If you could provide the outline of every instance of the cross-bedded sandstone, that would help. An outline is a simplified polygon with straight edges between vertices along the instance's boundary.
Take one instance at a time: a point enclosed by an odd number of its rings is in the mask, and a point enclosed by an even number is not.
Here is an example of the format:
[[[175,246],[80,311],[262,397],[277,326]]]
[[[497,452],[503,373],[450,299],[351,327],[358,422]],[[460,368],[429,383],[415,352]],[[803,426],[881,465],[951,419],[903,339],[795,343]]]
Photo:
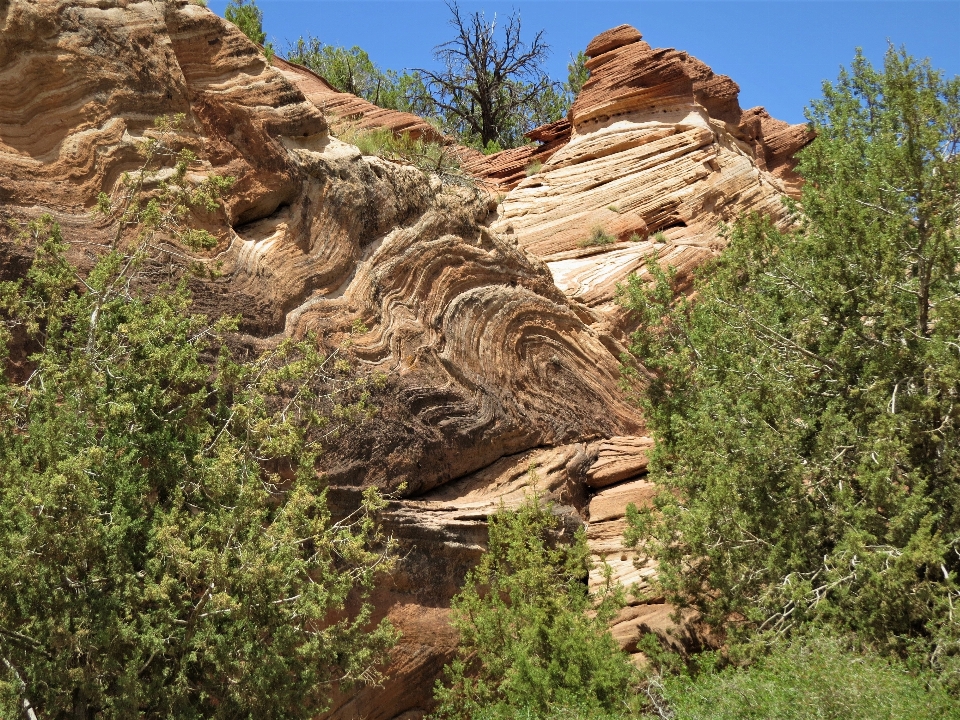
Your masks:
[[[179,273],[190,262],[217,269],[219,277],[191,280],[196,308],[210,315],[240,314],[247,345],[264,346],[284,336],[317,332],[330,347],[340,345],[359,370],[384,373],[387,381],[374,399],[381,412],[349,436],[331,440],[322,461],[335,507],[348,511],[361,487],[373,485],[398,494],[384,518],[405,549],[398,571],[381,589],[378,606],[405,631],[388,684],[337,698],[331,717],[390,718],[426,708],[435,676],[454,648],[444,609],[486,542],[485,518],[501,504],[516,505],[533,486],[555,500],[569,531],[586,522],[594,557],[611,562],[619,579],[643,581],[654,568],[637,569],[621,542],[626,502],[647,502],[651,486],[642,479],[651,443],[639,412],[618,390],[622,333],[629,319],[612,302],[616,286],[630,271],[643,274],[652,252],[687,275],[724,245],[716,224],[752,210],[766,212],[786,223],[779,197],[797,189],[791,156],[807,139],[803,129],[775,121],[761,109],[740,112],[736,84],[682,52],[651,49],[635,29],[623,25],[599,36],[587,47],[591,77],[567,118],[529,133],[536,145],[487,156],[462,148],[462,165],[482,181],[476,190],[445,187],[419,170],[371,157],[329,135],[327,114],[449,143],[418,117],[381,109],[330,87],[321,77],[279,60],[271,66],[241,32],[206,9],[185,2],[13,1],[0,6],[0,214],[19,222],[49,211],[62,223],[73,260],[83,267],[111,241],[115,226],[89,215],[99,193],[116,194],[123,173],[140,169],[139,141],[155,135],[154,117],[184,113],[177,141],[200,155],[192,176],[231,175],[237,179],[223,212],[197,219],[220,240],[211,252],[195,253],[168,238],[164,258]],[[667,610],[657,603],[623,611],[614,632],[630,650],[640,627],[663,628]],[[5,224],[0,236],[0,278],[17,277],[27,268],[30,250],[14,243]],[[585,243],[597,225],[617,241],[603,246]],[[500,207],[483,187],[510,190]],[[527,177],[527,167],[536,159],[543,168]]]

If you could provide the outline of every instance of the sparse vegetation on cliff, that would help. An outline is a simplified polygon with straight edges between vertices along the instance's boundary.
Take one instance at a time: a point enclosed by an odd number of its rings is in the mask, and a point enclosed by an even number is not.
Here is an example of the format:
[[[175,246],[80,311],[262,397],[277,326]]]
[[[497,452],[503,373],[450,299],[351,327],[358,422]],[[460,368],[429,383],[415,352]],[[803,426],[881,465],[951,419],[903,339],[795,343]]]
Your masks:
[[[412,165],[427,173],[433,174],[446,184],[473,186],[475,181],[461,170],[460,163],[453,147],[421,139],[413,139],[406,132],[398,136],[388,129],[365,129],[349,123],[341,123],[334,128],[339,139],[356,146],[363,154],[376,156],[393,161]]]
[[[589,247],[610,245],[616,242],[616,237],[611,235],[600,225],[596,225],[592,230],[590,236],[585,240],[580,243],[580,247]]]

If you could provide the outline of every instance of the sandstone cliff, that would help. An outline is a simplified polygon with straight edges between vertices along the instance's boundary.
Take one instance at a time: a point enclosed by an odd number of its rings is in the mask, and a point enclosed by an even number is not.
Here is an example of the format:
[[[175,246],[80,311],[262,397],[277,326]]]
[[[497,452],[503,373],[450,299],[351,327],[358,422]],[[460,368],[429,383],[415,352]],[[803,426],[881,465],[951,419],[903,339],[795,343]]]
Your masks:
[[[49,211],[61,222],[75,262],[88,267],[115,229],[90,215],[99,192],[116,193],[123,173],[138,169],[137,143],[152,135],[155,116],[184,114],[178,141],[201,156],[197,177],[216,172],[238,178],[222,214],[202,219],[220,243],[202,255],[170,242],[168,255],[219,268],[215,278],[190,280],[199,311],[242,315],[243,342],[255,347],[316,330],[332,347],[349,338],[351,359],[361,370],[385,372],[386,382],[374,399],[381,412],[349,438],[332,441],[323,461],[337,506],[348,509],[365,485],[399,493],[384,519],[405,549],[398,571],[379,591],[377,603],[404,631],[387,684],[338,698],[330,717],[416,718],[428,705],[434,679],[456,643],[444,610],[485,543],[485,518],[501,503],[520,502],[535,466],[539,489],[552,496],[571,531],[585,521],[595,557],[610,561],[623,582],[643,581],[653,569],[637,570],[621,543],[625,504],[647,501],[646,454],[651,445],[639,413],[617,390],[626,319],[612,301],[616,284],[632,271],[642,272],[652,252],[687,273],[723,246],[716,224],[755,209],[786,221],[779,198],[797,189],[790,156],[807,141],[802,128],[786,126],[759,109],[740,111],[736,85],[682,52],[651,49],[629,25],[599,35],[589,46],[591,77],[567,119],[530,133],[538,144],[488,157],[465,154],[464,165],[487,185],[509,192],[501,203],[483,189],[450,188],[416,170],[365,155],[330,135],[327,117],[350,115],[366,125],[419,134],[434,132],[419,117],[383,110],[331,88],[321,77],[278,60],[271,67],[247,37],[205,8],[184,2],[14,1],[0,3],[0,215],[21,222]],[[665,628],[667,607],[628,607],[613,630],[624,646],[633,651],[640,627]],[[0,280],[21,275],[30,259],[4,223],[0,235]],[[582,246],[597,225],[618,239],[608,246]],[[533,158],[544,163],[530,178],[524,170]]]
[[[613,301],[616,284],[632,272],[644,273],[645,259],[656,253],[661,263],[673,265],[685,276],[724,245],[719,223],[730,222],[743,212],[760,212],[786,223],[781,197],[795,192],[798,180],[793,172],[792,155],[809,141],[804,126],[790,126],[772,119],[761,107],[742,112],[737,102],[738,85],[681,51],[651,48],[631,26],[619,26],[596,37],[585,50],[591,75],[569,113],[569,140],[546,160],[539,172],[521,181],[504,201],[492,229],[517,239],[522,249],[546,262],[557,284],[567,296],[591,308],[614,328],[624,320]],[[588,240],[597,226],[618,241],[606,246],[590,246]]]

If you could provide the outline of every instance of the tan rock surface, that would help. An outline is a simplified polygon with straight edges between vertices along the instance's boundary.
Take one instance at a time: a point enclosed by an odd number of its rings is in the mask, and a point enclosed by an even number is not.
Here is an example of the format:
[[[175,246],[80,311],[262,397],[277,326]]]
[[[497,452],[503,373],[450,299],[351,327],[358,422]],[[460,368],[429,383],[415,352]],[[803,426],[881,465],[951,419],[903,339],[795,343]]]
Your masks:
[[[640,556],[637,551],[624,546],[625,518],[627,506],[632,503],[639,508],[650,507],[656,492],[656,485],[641,479],[621,483],[604,489],[592,496],[587,509],[588,522],[587,529],[587,538],[595,564],[589,579],[591,587],[599,587],[603,582],[604,564],[611,566],[613,579],[628,588],[637,583],[640,591],[645,591],[655,573],[655,566],[647,562],[638,568],[635,562]]]
[[[416,718],[428,711],[433,681],[454,647],[446,607],[486,544],[486,518],[498,508],[515,506],[533,486],[553,499],[565,533],[584,525],[595,558],[612,564],[616,580],[645,589],[656,568],[635,565],[635,552],[622,546],[625,505],[650,501],[652,487],[642,478],[650,445],[642,419],[617,388],[624,313],[611,303],[617,283],[633,270],[643,274],[652,252],[687,275],[723,245],[715,224],[749,210],[766,210],[785,222],[778,195],[796,188],[790,163],[806,136],[757,110],[740,113],[734,84],[683,53],[651,50],[628,25],[605,33],[590,45],[592,77],[568,119],[530,133],[539,145],[490,156],[463,155],[483,181],[511,190],[499,210],[483,190],[451,189],[413,169],[370,157],[329,135],[326,113],[399,132],[430,133],[421,118],[382,110],[332,89],[321,77],[279,61],[272,67],[242,33],[206,9],[181,0],[159,3],[94,0],[9,1],[0,9],[0,216],[20,222],[50,211],[62,224],[73,260],[87,269],[115,229],[89,215],[98,193],[116,194],[122,173],[139,169],[138,142],[155,135],[155,116],[185,114],[176,142],[199,153],[195,178],[215,173],[237,177],[223,213],[198,219],[221,240],[211,252],[197,255],[169,240],[162,258],[170,273],[182,274],[185,260],[220,268],[220,278],[190,281],[197,309],[210,315],[241,314],[244,345],[255,348],[312,331],[344,351],[357,370],[385,373],[386,383],[373,399],[381,411],[349,436],[332,440],[323,458],[335,511],[353,508],[360,488],[373,485],[398,493],[384,520],[404,548],[398,571],[377,589],[378,614],[390,616],[405,633],[386,684],[338,697],[329,717]],[[30,249],[16,244],[6,223],[0,224],[0,279],[20,277],[29,265]],[[616,635],[628,648],[642,622],[656,628],[664,609],[651,605],[616,624]],[[609,247],[580,247],[595,224],[618,237]],[[533,159],[544,167],[527,178]]]
[[[675,266],[683,278],[719,250],[725,242],[718,228],[743,213],[762,212],[782,223],[789,222],[780,197],[799,188],[790,159],[809,139],[803,126],[790,126],[770,118],[761,108],[741,113],[736,83],[681,51],[651,48],[634,28],[621,26],[598,36],[588,47],[590,77],[570,111],[571,133],[569,141],[546,160],[540,172],[524,179],[507,195],[492,229],[516,238],[521,248],[547,262],[558,286],[570,297],[597,309],[616,324],[621,319],[612,304],[617,284],[633,271],[642,275],[647,260],[656,252],[662,264]],[[598,227],[619,241],[608,246],[589,248],[590,233]]]
[[[599,444],[597,461],[588,469],[586,483],[590,488],[602,488],[637,476],[646,472],[648,463],[648,456],[654,445],[653,439],[648,437],[612,437]],[[594,497],[599,498],[603,492]]]
[[[657,490],[654,483],[642,479],[622,483],[604,489],[593,495],[588,508],[590,523],[598,523],[624,517],[627,505],[631,503],[641,508],[650,506]]]

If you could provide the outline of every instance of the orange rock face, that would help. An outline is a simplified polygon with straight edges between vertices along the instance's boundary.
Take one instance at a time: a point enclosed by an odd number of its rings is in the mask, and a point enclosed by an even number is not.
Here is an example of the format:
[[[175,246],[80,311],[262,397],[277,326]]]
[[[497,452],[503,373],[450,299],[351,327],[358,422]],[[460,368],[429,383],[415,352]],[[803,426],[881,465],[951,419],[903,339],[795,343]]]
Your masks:
[[[272,64],[286,78],[299,88],[305,97],[325,113],[340,118],[353,120],[358,127],[367,129],[386,128],[398,135],[406,133],[415,139],[424,138],[429,140],[449,142],[422,118],[413,114],[381,108],[366,100],[346,92],[340,92],[321,76],[304,67],[287,62],[281,58],[274,57]]]
[[[631,272],[643,276],[652,257],[677,269],[683,279],[725,245],[720,226],[749,211],[767,214],[782,225],[789,222],[781,197],[798,193],[799,180],[793,171],[793,155],[811,139],[804,126],[791,126],[771,118],[762,108],[742,112],[737,101],[738,85],[687,54],[671,49],[654,49],[630,26],[619,26],[596,37],[587,48],[589,78],[569,112],[570,135],[536,172],[521,180],[503,201],[492,229],[516,240],[522,249],[546,262],[558,287],[574,301],[592,309],[597,327],[616,334],[627,328],[625,315],[614,301],[616,288]],[[604,244],[590,240],[599,233],[615,240]]]
[[[518,504],[533,485],[555,501],[566,533],[586,524],[592,554],[612,565],[618,580],[644,584],[656,569],[637,566],[622,540],[626,504],[649,502],[654,488],[643,478],[652,445],[639,412],[617,389],[626,317],[612,302],[616,285],[631,271],[643,273],[652,253],[688,273],[723,246],[716,223],[755,209],[786,223],[779,197],[798,188],[792,154],[808,140],[802,129],[777,122],[760,109],[740,112],[733,83],[682,52],[651,49],[629,25],[605,32],[587,46],[592,76],[567,119],[530,133],[537,145],[488,156],[463,151],[463,164],[483,181],[477,189],[451,188],[417,170],[369,156],[330,135],[328,117],[353,117],[363,126],[429,136],[434,130],[417,116],[383,110],[333,89],[321,77],[277,59],[271,66],[241,32],[206,9],[180,0],[160,3],[10,0],[0,8],[0,218],[22,222],[49,211],[61,222],[74,261],[84,268],[116,228],[90,214],[98,193],[117,194],[123,173],[139,169],[138,143],[155,135],[154,117],[183,113],[177,141],[201,157],[192,175],[228,174],[237,178],[223,212],[201,219],[221,242],[201,255],[168,241],[172,268],[186,261],[218,267],[216,279],[190,280],[197,309],[210,315],[241,314],[244,342],[255,348],[313,331],[333,345],[350,338],[349,359],[360,371],[385,373],[386,383],[374,398],[380,413],[349,436],[332,441],[322,460],[335,510],[349,512],[361,488],[373,485],[399,494],[383,519],[404,550],[396,572],[377,590],[378,613],[392,617],[404,633],[386,684],[335,697],[328,718],[416,718],[429,711],[433,683],[457,642],[448,624],[449,602],[486,543],[486,518],[500,506]],[[669,608],[656,602],[624,610],[613,630],[631,651],[641,628],[664,629]],[[0,280],[23,275],[31,255],[0,223]],[[607,245],[584,244],[597,225],[617,241]],[[510,191],[499,205],[484,186]]]

